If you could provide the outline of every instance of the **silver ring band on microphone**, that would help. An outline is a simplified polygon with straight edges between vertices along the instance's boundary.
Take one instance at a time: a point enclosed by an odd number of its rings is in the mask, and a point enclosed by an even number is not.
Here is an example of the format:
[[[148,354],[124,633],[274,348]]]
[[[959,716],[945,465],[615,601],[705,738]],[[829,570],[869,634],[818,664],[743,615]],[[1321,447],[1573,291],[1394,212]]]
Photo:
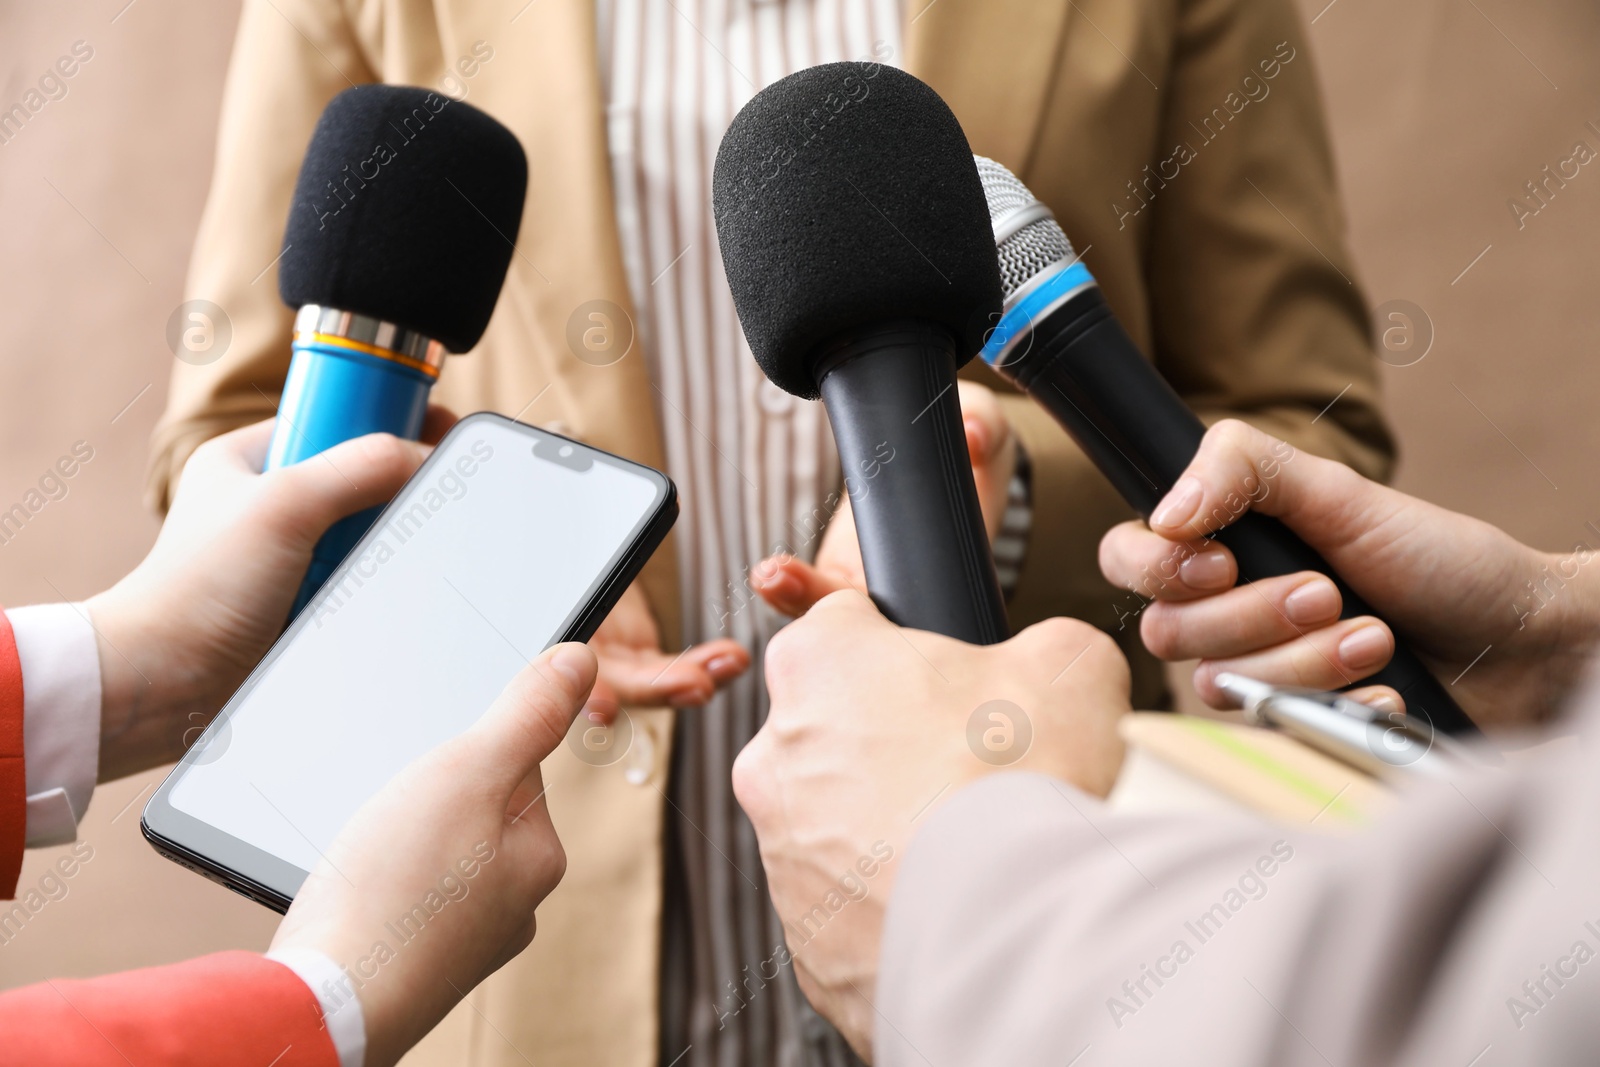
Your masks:
[[[413,366],[436,378],[448,352],[443,344],[411,329],[366,315],[318,305],[304,305],[296,315],[293,332],[295,344],[318,342],[352,349]]]
[[[1050,208],[1039,201],[1035,200],[998,219],[992,223],[996,244],[1001,244],[1029,225],[1047,218],[1054,218]]]

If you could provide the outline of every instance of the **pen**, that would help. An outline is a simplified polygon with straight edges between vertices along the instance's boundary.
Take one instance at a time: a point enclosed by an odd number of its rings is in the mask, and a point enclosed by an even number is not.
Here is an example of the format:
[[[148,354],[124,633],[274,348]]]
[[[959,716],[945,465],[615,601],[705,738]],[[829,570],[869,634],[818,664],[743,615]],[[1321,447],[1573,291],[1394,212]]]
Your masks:
[[[1217,687],[1239,702],[1249,723],[1276,727],[1330,756],[1392,782],[1448,777],[1457,769],[1474,762],[1465,746],[1421,721],[1396,712],[1383,712],[1336,692],[1280,687],[1232,673],[1221,673],[1216,678]]]

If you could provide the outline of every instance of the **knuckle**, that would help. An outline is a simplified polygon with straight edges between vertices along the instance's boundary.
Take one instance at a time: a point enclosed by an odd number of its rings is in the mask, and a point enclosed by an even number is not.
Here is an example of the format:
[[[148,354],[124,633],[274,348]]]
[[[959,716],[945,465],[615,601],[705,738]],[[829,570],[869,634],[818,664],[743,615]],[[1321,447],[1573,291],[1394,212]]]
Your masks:
[[[819,599],[808,614],[815,612],[828,613],[858,613],[867,611],[872,603],[854,588],[836,589]],[[810,633],[811,626],[803,626],[802,632]]]
[[[1108,530],[1099,543],[1097,551],[1097,562],[1102,575],[1113,584],[1123,585],[1124,570],[1123,561],[1131,546],[1129,523],[1121,523]]]
[[[518,711],[517,721],[535,742],[552,746],[565,736],[574,704],[574,698],[557,684],[546,680],[538,671],[526,670],[510,683],[507,694]]]
[[[541,897],[561,882],[567,872],[568,858],[565,849],[556,833],[552,829],[540,834],[536,846],[531,851],[531,869]]]
[[[1037,625],[1036,631],[1041,638],[1048,642],[1064,647],[1071,645],[1081,646],[1085,639],[1092,640],[1103,635],[1094,627],[1077,619],[1061,616],[1045,619]]]
[[[764,773],[757,747],[757,742],[753,739],[735,758],[732,769],[732,786],[736,799],[754,821],[757,809],[761,806],[761,790]]]
[[[378,433],[365,437],[361,444],[361,458],[379,476],[407,476],[412,466],[412,450],[408,444],[392,434]]]
[[[1081,655],[1087,658],[1101,656],[1106,646],[1115,650],[1115,643],[1099,629],[1080,620],[1059,616],[1044,620],[1029,628],[1026,632],[1032,643],[1042,646],[1043,655],[1052,657]]]
[[[559,882],[564,876],[568,867],[568,857],[564,847],[556,836],[552,834],[550,844],[548,848],[548,867],[555,881]]]
[[[802,640],[803,618],[783,627],[768,642],[764,657],[766,674],[770,686],[788,678],[800,653],[798,646]]]
[[[1097,673],[1110,675],[1121,680],[1121,684],[1126,687],[1131,677],[1131,671],[1126,657],[1117,643],[1112,637],[1099,629],[1088,627],[1086,633],[1089,643],[1084,655]]]
[[[1303,452],[1302,466],[1309,476],[1314,474],[1326,479],[1326,488],[1323,492],[1324,497],[1332,500],[1361,499],[1373,488],[1374,483],[1344,463]]]
[[[186,466],[194,465],[199,469],[203,469],[215,463],[224,448],[219,437],[212,437],[199,444],[191,454]]]
[[[272,533],[276,538],[291,542],[313,540],[323,532],[331,520],[320,496],[306,491],[301,478],[302,472],[293,466],[266,472],[257,480],[250,509],[253,520],[262,528]]]
[[[1332,681],[1328,676],[1339,673],[1328,653],[1315,642],[1297,641],[1291,645],[1287,665],[1291,684],[1308,688],[1322,688],[1325,681]]]
[[[842,594],[834,593],[815,604],[806,615],[783,627],[768,643],[764,659],[767,683],[775,698],[804,676],[807,663],[815,660],[814,650],[819,639],[815,634],[821,633],[820,612],[824,612]]]
[[[1245,450],[1255,439],[1259,431],[1244,421],[1234,418],[1228,418],[1215,423],[1210,432],[1217,444],[1231,450]]]

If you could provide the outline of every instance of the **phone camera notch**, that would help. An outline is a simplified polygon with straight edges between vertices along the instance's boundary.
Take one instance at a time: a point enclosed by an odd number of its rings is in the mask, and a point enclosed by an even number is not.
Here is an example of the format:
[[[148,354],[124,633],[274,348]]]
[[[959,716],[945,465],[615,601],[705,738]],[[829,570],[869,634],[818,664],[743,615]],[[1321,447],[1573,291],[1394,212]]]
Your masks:
[[[593,458],[588,450],[560,438],[546,438],[542,437],[537,439],[533,447],[533,454],[538,458],[552,462],[579,473],[588,471],[593,465]]]

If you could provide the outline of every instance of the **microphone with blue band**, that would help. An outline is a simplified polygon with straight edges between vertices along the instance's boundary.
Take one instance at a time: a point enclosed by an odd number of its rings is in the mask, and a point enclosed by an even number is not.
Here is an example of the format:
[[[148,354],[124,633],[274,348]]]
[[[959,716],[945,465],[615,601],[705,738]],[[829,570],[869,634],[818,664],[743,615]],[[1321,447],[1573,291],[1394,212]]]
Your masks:
[[[1051,212],[1005,166],[978,156],[978,167],[989,206],[1005,293],[1004,309],[979,354],[987,363],[1051,413],[1130,506],[1147,518],[1195,457],[1207,429],[1127,335]],[[1315,551],[1275,518],[1248,511],[1213,536],[1232,551],[1244,582],[1310,570],[1327,575],[1341,592],[1344,618],[1376,614]],[[1360,683],[1390,686],[1403,696],[1409,713],[1448,733],[1476,732],[1472,722],[1397,635],[1394,654],[1388,666]]]
[[[335,309],[306,304],[296,315],[291,362],[265,467],[269,470],[297,463],[351,438],[380,432],[415,441],[421,435],[431,387],[437,381],[446,351],[443,345],[397,325]],[[378,506],[340,520],[320,539],[291,613],[293,618],[365,533],[382,509]]]
[[[280,295],[296,311],[290,363],[265,469],[300,463],[344,441],[379,432],[414,440],[421,437],[430,391],[448,354],[472,349],[488,325],[509,265],[526,195],[527,162],[513,133],[481,111],[427,89],[367,84],[346,90],[329,102],[312,136],[292,201],[279,268]],[[298,613],[382,511],[376,507],[337,522],[319,542],[290,616]]]

